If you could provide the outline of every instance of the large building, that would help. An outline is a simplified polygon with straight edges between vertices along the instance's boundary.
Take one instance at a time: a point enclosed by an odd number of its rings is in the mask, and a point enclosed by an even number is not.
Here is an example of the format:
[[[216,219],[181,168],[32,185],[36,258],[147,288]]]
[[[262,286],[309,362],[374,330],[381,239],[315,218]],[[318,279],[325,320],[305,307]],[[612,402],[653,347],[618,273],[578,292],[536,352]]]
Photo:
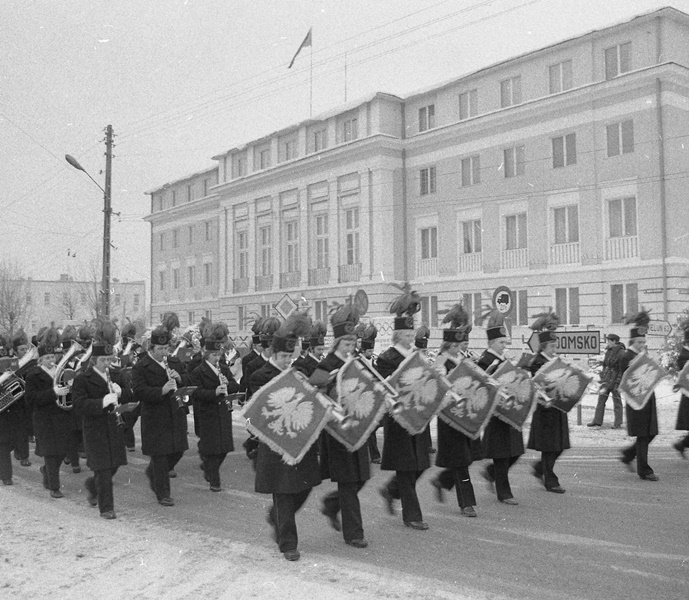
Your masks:
[[[499,285],[512,290],[514,337],[523,336],[533,313],[552,305],[568,326],[625,330],[622,316],[642,305],[651,309],[654,319],[673,321],[689,301],[689,220],[684,189],[689,153],[689,14],[665,8],[519,56],[405,98],[379,93],[215,156],[217,167],[151,190],[152,320],[167,310],[176,310],[192,324],[206,314],[226,321],[231,329],[242,332],[253,314],[268,314],[284,296],[312,307],[312,314],[323,319],[331,302],[365,292],[370,316],[383,316],[396,290],[387,283],[408,280],[425,296],[421,320],[436,328],[444,310],[461,299],[477,319]]]

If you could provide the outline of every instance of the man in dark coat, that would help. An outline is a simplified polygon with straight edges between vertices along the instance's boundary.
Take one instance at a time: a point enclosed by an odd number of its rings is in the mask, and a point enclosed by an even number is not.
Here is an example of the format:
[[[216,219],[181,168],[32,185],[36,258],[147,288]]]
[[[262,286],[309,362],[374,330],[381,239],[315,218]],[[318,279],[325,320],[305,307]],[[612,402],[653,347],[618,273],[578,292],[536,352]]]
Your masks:
[[[152,332],[150,342],[150,350],[139,359],[133,369],[132,376],[132,383],[135,400],[141,403],[141,423],[142,453],[151,457],[146,474],[160,504],[173,507],[174,503],[170,496],[170,473],[188,448],[186,407],[173,395],[182,381],[181,375],[173,370],[169,372],[165,362],[169,349],[170,335],[166,328],[160,327]]]
[[[267,521],[274,529],[274,538],[285,558],[290,561],[299,560],[298,537],[295,515],[306,501],[313,487],[321,483],[317,444],[313,444],[299,463],[292,465],[286,465],[279,454],[271,450],[266,444],[259,442],[257,451],[255,489],[257,493],[272,494],[273,504],[268,512]],[[278,333],[273,336],[272,346],[273,352],[267,362],[252,375],[248,389],[252,394],[290,367],[298,338],[286,332],[284,336]]]
[[[602,425],[604,418],[605,406],[609,395],[612,395],[614,414],[613,429],[617,429],[621,427],[623,422],[623,411],[621,397],[618,389],[621,378],[621,373],[619,369],[619,361],[625,350],[625,346],[621,343],[618,335],[610,333],[606,336],[607,346],[600,376],[600,385],[598,399],[593,420],[586,425],[589,427],[598,427]]]
[[[30,438],[33,438],[33,428],[31,411],[26,402],[25,397],[22,397],[15,403],[19,405],[15,409],[18,413],[18,425],[16,429],[16,444],[14,452],[15,459],[19,460],[21,466],[31,466],[29,443]],[[25,331],[21,327],[15,334],[12,340],[13,353],[17,357],[19,365],[16,375],[23,380],[27,372],[37,363],[37,352],[35,347],[30,349]]]
[[[98,505],[101,517],[105,519],[115,519],[113,487],[113,477],[120,466],[127,464],[123,428],[119,417],[121,412],[135,408],[135,403],[118,404],[118,399],[123,396],[123,388],[111,379],[110,366],[113,359],[113,346],[105,340],[94,341],[90,368],[76,375],[72,387],[74,410],[82,419],[82,426],[87,465],[95,474],[85,480],[89,503],[93,506]]]
[[[17,452],[17,449],[21,447],[20,437],[23,430],[24,432],[23,423],[25,409],[23,397],[14,401],[0,413],[0,479],[4,485],[13,485],[12,477],[13,473],[12,460],[12,451]]]
[[[689,430],[689,396],[682,394],[679,405],[676,426],[676,430],[681,430],[685,431]],[[686,320],[684,331],[684,338],[683,345],[677,358],[677,369],[679,373],[689,360],[689,319]],[[680,454],[684,458],[686,458],[685,453],[686,449],[689,448],[689,433],[681,439],[674,443],[673,446]]]
[[[303,373],[308,377],[311,377],[323,358],[325,347],[325,337],[327,330],[325,323],[318,321],[313,324],[308,336],[304,341],[306,348],[304,353],[295,360],[292,366]]]

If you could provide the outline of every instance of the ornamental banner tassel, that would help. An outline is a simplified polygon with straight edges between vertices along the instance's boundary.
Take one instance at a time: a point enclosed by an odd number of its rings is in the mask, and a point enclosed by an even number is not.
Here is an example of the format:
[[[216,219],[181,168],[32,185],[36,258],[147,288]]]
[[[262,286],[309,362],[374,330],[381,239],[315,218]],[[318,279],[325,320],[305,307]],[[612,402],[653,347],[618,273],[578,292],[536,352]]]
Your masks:
[[[549,407],[554,407],[566,414],[579,403],[592,379],[579,369],[567,363],[561,357],[556,357],[540,368],[533,378],[534,384],[540,388],[545,395],[543,404]],[[550,401],[545,400],[546,396]]]
[[[464,359],[445,377],[451,384],[451,390],[446,397],[446,405],[439,413],[439,418],[458,431],[473,440],[477,439],[488,422],[500,400],[501,387],[489,376],[469,359]]]
[[[504,361],[496,370],[493,376],[500,385],[504,386],[504,393],[495,409],[494,416],[518,430],[521,431],[524,424],[535,407],[537,392],[536,387],[528,372],[522,368],[516,367],[509,361]]]
[[[272,450],[281,455],[283,461],[288,465],[294,465],[300,462],[309,449],[317,439],[331,416],[333,402],[307,381],[303,375],[291,367],[257,390],[244,408],[243,416],[246,420],[247,429]]]
[[[641,410],[647,403],[659,382],[669,374],[660,365],[647,354],[644,351],[632,360],[623,375],[618,388],[627,405],[634,410]]]

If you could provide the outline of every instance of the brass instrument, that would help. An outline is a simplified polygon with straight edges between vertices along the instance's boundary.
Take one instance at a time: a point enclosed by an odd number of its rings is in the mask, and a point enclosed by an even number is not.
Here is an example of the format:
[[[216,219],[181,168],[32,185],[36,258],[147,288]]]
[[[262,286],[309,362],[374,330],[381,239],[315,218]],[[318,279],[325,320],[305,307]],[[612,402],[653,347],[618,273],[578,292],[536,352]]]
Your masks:
[[[68,386],[70,387],[76,373],[73,369],[66,369],[67,364],[77,353],[85,351],[77,341],[73,340],[71,346],[64,354],[57,366],[53,375],[53,388],[57,397],[56,402],[59,407],[64,410],[72,410],[71,397],[69,400],[67,395],[62,396],[57,394],[58,388]]]
[[[380,383],[388,394],[385,398],[385,401],[388,407],[388,411],[392,414],[398,414],[403,411],[404,407],[403,403],[396,399],[399,395],[397,391],[391,386],[387,380],[383,378],[373,366],[368,364],[360,355],[357,360],[374,379],[378,383]]]
[[[30,362],[38,357],[38,352],[36,346],[30,345],[30,348],[24,356],[18,362],[18,367],[15,372],[7,371],[0,376],[0,414],[15,402],[21,399],[24,395],[25,388],[24,381],[21,375],[23,370]]]
[[[113,385],[110,375],[109,369],[106,366],[105,373],[105,377],[107,382],[108,388],[110,393],[117,393]],[[124,422],[122,417],[119,411],[117,410],[117,406],[112,408],[116,415],[117,421],[117,426],[124,426]]]
[[[225,396],[221,398],[221,401],[225,403],[227,408],[228,412],[233,412],[233,406],[232,402],[233,400],[232,396],[225,394]],[[220,369],[218,369],[218,374],[220,385],[225,387],[227,390],[228,381],[227,377],[222,373]]]
[[[323,395],[329,400],[330,408],[330,415],[332,421],[336,421],[343,430],[351,428],[352,424],[352,420],[350,415],[345,414],[343,407],[339,404],[327,396]]]

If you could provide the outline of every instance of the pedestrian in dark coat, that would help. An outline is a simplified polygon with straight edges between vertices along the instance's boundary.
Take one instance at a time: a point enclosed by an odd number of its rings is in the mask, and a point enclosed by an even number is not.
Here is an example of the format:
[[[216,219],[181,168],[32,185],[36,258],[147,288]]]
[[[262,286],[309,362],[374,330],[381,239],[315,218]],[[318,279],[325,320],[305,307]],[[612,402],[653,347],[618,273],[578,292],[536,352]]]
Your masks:
[[[621,427],[623,422],[623,412],[621,396],[618,389],[621,378],[621,373],[619,369],[619,361],[626,348],[620,341],[619,336],[611,333],[606,336],[607,346],[602,366],[598,399],[593,420],[586,425],[589,427],[598,427],[602,425],[604,419],[605,407],[609,395],[612,395],[614,415],[613,429],[617,429]]]
[[[267,513],[267,520],[274,530],[274,538],[285,559],[292,561],[299,560],[298,537],[296,522],[296,514],[306,501],[313,487],[321,483],[317,444],[313,444],[299,463],[292,465],[286,465],[279,454],[271,450],[266,444],[259,442],[256,463],[255,491],[259,493],[272,494],[273,504]],[[252,394],[290,367],[295,349],[298,343],[298,333],[302,326],[306,327],[305,335],[310,325],[310,320],[303,321],[309,325],[299,325],[299,315],[292,313],[281,330],[272,335],[272,354],[267,363],[252,375],[248,389]]]
[[[32,409],[27,405],[25,395],[16,402],[17,406],[15,410],[19,412],[19,422],[16,431],[16,446],[14,452],[14,457],[20,461],[21,466],[31,466],[29,445],[29,441],[33,436]],[[29,346],[26,334],[21,327],[15,334],[12,340],[12,346],[14,354],[18,360],[19,367],[16,372],[17,377],[24,379],[30,368],[36,365],[37,361],[37,348]]]
[[[648,451],[650,443],[658,433],[658,427],[655,392],[652,394],[642,409],[636,410],[626,403],[627,432],[629,436],[636,437],[636,441],[630,446],[622,450],[621,462],[633,471],[631,463],[635,458],[637,462],[636,471],[641,480],[652,481],[658,481],[658,477],[648,463]],[[647,327],[650,320],[648,312],[642,308],[638,313],[628,318],[626,323],[635,323],[630,332],[630,341],[627,350],[620,360],[620,369],[623,375],[628,368],[630,363],[641,353],[645,351]]]
[[[324,497],[321,511],[329,520],[332,527],[338,531],[342,531],[345,542],[357,548],[365,548],[368,544],[364,536],[363,522],[358,494],[370,477],[370,460],[367,445],[362,446],[356,452],[351,452],[325,429],[320,437],[321,461],[321,477],[337,483],[337,490],[329,493]],[[352,332],[359,318],[358,311],[351,305],[346,305],[339,308],[331,317],[334,340],[332,349],[316,368],[326,377],[342,367],[353,351],[356,345],[356,335]],[[336,388],[333,380],[324,390],[331,398],[336,398]],[[341,512],[342,517],[341,524],[339,516]]]
[[[19,434],[21,430],[24,413],[23,399],[19,399],[11,404],[10,406],[0,413],[0,479],[4,485],[12,485],[13,482],[12,451],[19,447]]]
[[[146,474],[160,504],[173,507],[174,503],[170,496],[170,473],[188,448],[187,433],[187,415],[185,405],[175,397],[174,393],[183,382],[180,374],[174,371],[168,372],[165,362],[169,349],[170,334],[167,328],[159,327],[151,333],[150,350],[139,359],[133,369],[132,378],[134,397],[136,401],[141,403],[141,423],[142,453],[152,458],[146,470]]]
[[[59,347],[58,331],[51,327],[44,332],[38,346],[39,358],[38,365],[28,372],[25,381],[25,394],[27,401],[33,408],[34,434],[39,441],[37,444],[44,459],[44,465],[41,469],[44,487],[49,490],[52,498],[63,498],[60,489],[59,468],[71,448],[72,416],[69,411],[61,408],[57,405],[58,394],[65,397],[71,389],[67,386],[61,386],[54,390],[53,377],[55,370],[55,354]]]
[[[682,394],[679,405],[675,430],[681,430],[685,431],[689,430],[689,396]],[[684,343],[677,358],[677,371],[680,372],[689,360],[689,318],[684,322]],[[680,454],[685,459],[685,452],[689,446],[689,433],[681,439],[674,443],[673,446]]]

